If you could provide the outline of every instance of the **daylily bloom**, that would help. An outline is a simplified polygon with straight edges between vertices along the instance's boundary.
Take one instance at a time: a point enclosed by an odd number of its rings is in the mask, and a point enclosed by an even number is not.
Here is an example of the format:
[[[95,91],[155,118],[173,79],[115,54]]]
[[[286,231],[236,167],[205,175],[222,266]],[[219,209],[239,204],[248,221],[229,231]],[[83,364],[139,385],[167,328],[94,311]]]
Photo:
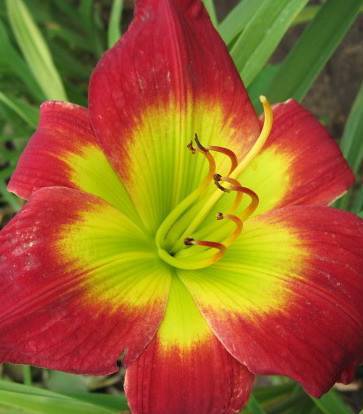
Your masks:
[[[354,215],[327,207],[355,181],[335,142],[309,112],[293,100],[271,107],[263,96],[264,119],[258,119],[231,59],[199,0],[138,0],[134,22],[122,39],[102,57],[91,78],[88,109],[64,102],[45,102],[41,107],[40,125],[28,144],[9,183],[9,190],[28,201],[23,210],[0,232],[0,361],[28,364],[83,374],[105,375],[115,372],[120,356],[126,368],[125,389],[133,414],[235,413],[246,403],[256,374],[281,374],[300,382],[309,393],[318,397],[338,381],[348,382],[363,355],[363,223]]]

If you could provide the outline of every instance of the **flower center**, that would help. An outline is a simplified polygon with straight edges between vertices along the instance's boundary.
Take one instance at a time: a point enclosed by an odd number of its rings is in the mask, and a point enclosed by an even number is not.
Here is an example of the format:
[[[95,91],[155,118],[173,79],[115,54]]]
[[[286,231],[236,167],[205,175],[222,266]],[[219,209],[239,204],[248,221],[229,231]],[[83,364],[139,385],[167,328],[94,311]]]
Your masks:
[[[196,133],[193,141],[187,145],[192,154],[200,154],[207,160],[209,169],[206,176],[197,189],[190,194],[172,210],[159,227],[155,239],[160,258],[175,268],[191,270],[207,267],[221,259],[227,250],[242,233],[244,221],[248,219],[257,209],[259,202],[258,196],[253,190],[242,185],[238,179],[241,173],[260,151],[264,145],[271,131],[273,118],[271,107],[265,97],[261,95],[260,100],[264,109],[264,124],[259,136],[253,146],[243,159],[239,163],[235,153],[227,148],[216,146],[203,146]],[[221,196],[233,194],[234,198],[227,212],[218,212],[215,218],[220,225],[209,231],[206,239],[194,238],[193,233],[197,231]],[[214,153],[220,153],[229,158],[230,164],[229,172],[225,175],[217,174]],[[247,205],[241,211],[241,203],[245,198],[249,199]],[[197,205],[201,206],[196,212],[192,209]],[[229,223],[227,235],[224,223]],[[188,213],[193,212],[192,218]]]

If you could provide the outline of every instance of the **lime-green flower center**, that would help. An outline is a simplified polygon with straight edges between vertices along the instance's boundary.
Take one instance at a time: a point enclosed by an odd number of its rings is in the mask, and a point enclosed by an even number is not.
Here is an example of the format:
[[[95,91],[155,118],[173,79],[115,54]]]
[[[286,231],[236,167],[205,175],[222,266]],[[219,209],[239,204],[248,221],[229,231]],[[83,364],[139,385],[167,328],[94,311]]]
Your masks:
[[[194,191],[175,207],[159,227],[155,239],[159,255],[163,261],[174,267],[182,269],[198,269],[210,266],[222,258],[229,246],[231,246],[240,235],[243,228],[243,222],[254,213],[259,203],[258,195],[252,189],[245,187],[238,181],[238,177],[251,160],[260,152],[270,133],[272,125],[272,110],[265,97],[260,97],[265,113],[264,124],[260,134],[254,145],[244,158],[238,164],[238,159],[235,153],[227,148],[216,146],[203,146],[196,133],[193,141],[188,144],[188,149],[194,154],[198,153],[205,157],[209,166],[208,173],[198,188]],[[194,238],[193,234],[199,227],[221,195],[234,193],[235,197],[231,207],[225,212],[218,212],[215,219],[219,222],[229,222],[235,227],[227,235],[222,231],[209,232],[213,237],[203,240]],[[217,174],[214,152],[220,153],[228,157],[230,161],[230,171],[225,175]],[[197,204],[202,206],[192,218],[187,213]],[[249,200],[247,206],[240,211],[241,202],[247,196]],[[222,233],[222,240],[218,240],[221,235],[217,233]],[[211,184],[215,190],[211,192]]]

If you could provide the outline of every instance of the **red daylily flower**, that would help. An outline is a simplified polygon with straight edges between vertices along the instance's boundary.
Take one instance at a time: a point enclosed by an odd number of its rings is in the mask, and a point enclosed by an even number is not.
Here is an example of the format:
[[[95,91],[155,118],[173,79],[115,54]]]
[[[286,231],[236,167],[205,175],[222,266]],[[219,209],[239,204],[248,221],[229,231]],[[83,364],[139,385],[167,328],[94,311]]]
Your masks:
[[[138,0],[134,22],[121,41],[104,55],[91,77],[88,109],[60,101],[42,104],[40,125],[23,153],[8,189],[29,201],[23,209],[0,233],[0,360],[86,374],[107,374],[117,371],[116,360],[122,355],[127,370],[125,388],[133,414],[236,413],[248,399],[255,374],[282,374],[297,380],[314,396],[323,394],[337,381],[349,381],[363,351],[363,222],[354,215],[326,207],[351,185],[354,179],[338,148],[323,127],[294,100],[271,107],[263,97],[264,122],[257,117],[232,62],[199,0]]]

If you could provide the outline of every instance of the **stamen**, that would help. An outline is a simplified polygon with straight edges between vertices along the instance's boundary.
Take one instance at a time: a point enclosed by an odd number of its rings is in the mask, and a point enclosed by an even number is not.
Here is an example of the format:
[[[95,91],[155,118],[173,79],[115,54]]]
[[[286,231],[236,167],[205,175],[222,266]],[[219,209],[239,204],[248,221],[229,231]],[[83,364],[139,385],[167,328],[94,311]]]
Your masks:
[[[221,180],[222,180],[222,176],[219,174],[214,174],[213,178],[216,186],[217,186],[217,188],[224,192],[230,192],[230,189],[226,188],[220,184]]]
[[[226,246],[223,244],[218,242],[201,240],[196,240],[192,238],[189,237],[184,240],[184,244],[187,246],[193,246],[191,245],[211,248],[218,249],[219,251],[209,259],[210,264],[214,263],[221,258],[224,254],[226,250]]]
[[[231,162],[231,166],[229,171],[227,175],[229,175],[234,171],[238,164],[238,160],[236,154],[231,150],[227,148],[219,146],[208,146],[207,148],[212,151],[218,152],[223,154],[227,156],[230,160]]]
[[[187,145],[187,147],[192,153],[193,154],[197,153],[196,152],[196,150],[193,145],[193,141],[189,141],[191,142]]]
[[[199,149],[204,152],[211,151],[213,151],[221,153],[225,155],[230,159],[231,163],[230,171],[229,171],[227,175],[230,175],[238,165],[238,160],[236,154],[231,150],[227,148],[219,146],[209,146],[205,147],[201,144],[197,133],[195,135],[194,139]],[[188,145],[192,146],[192,142]]]
[[[220,212],[218,212],[216,218],[218,220],[222,220],[226,219],[232,221],[236,226],[235,230],[234,231],[227,240],[225,240],[223,244],[227,247],[228,247],[238,238],[242,231],[243,227],[243,223],[241,219],[238,216],[230,214],[224,214]]]
[[[165,241],[173,225],[185,212],[189,208],[194,204],[207,189],[211,182],[216,171],[216,163],[214,158],[210,152],[203,147],[200,143],[196,134],[196,141],[198,148],[194,148],[192,140],[186,147],[193,153],[197,151],[201,152],[208,161],[209,170],[207,175],[196,190],[195,190],[181,202],[169,214],[164,220],[157,231],[155,239],[156,245],[160,248]]]
[[[229,209],[229,214],[236,211],[240,205],[243,195],[243,194],[247,194],[251,199],[250,203],[239,215],[239,217],[242,221],[250,217],[257,208],[259,204],[259,198],[257,194],[252,190],[247,187],[241,186],[238,180],[230,177],[222,177],[218,174],[214,175],[215,182],[218,188],[222,189],[222,191],[228,192],[232,191],[236,191],[237,193],[235,200],[230,210]],[[232,185],[228,189],[222,185],[221,182],[227,182]]]
[[[204,147],[201,143],[200,141],[197,133],[195,133],[194,139],[197,145],[199,150],[202,152],[208,152],[208,148]]]

